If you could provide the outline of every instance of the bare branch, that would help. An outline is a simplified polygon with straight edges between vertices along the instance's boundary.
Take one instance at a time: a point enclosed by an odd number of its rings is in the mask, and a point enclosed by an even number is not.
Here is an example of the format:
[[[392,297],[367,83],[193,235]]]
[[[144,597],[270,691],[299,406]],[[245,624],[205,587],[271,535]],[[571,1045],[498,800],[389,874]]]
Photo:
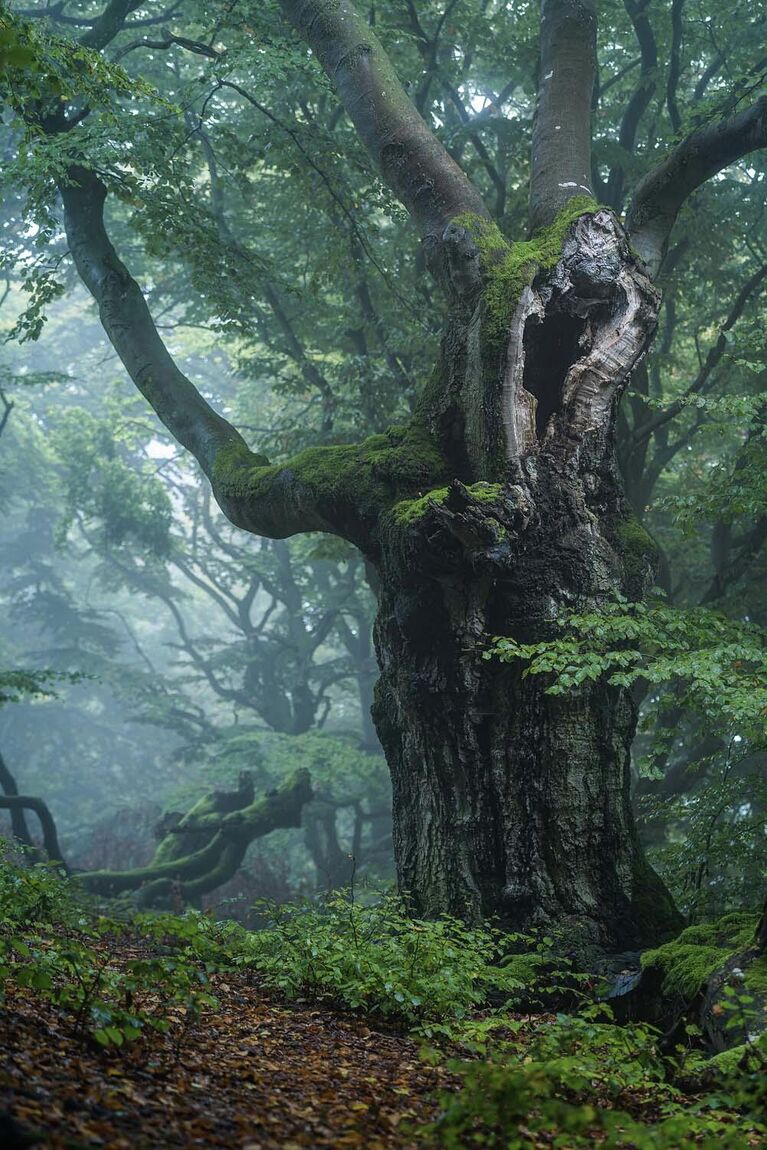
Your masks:
[[[0,388],[0,402],[3,408],[2,415],[0,415],[0,434],[1,436],[7,424],[10,414],[14,407],[13,401],[8,400],[4,392]]]
[[[634,151],[638,129],[642,118],[650,103],[656,88],[658,60],[654,33],[646,13],[649,6],[649,0],[624,0],[624,4],[632,23],[640,50],[641,66],[639,79],[622,117],[618,139],[621,148],[629,154]],[[607,185],[607,201],[616,211],[620,211],[623,205],[625,176],[623,167],[619,163],[610,172]]]
[[[735,299],[716,341],[710,349],[696,377],[680,398],[636,429],[632,451],[648,440],[656,431],[682,411],[688,399],[694,395],[704,394],[708,389],[708,384],[714,370],[718,365],[727,348],[727,334],[738,321],[751,298],[758,292],[767,278],[767,265],[763,265],[755,272],[742,287]]]
[[[566,204],[574,197],[593,194],[591,170],[591,105],[596,65],[596,9],[594,0],[543,0],[541,24],[541,75],[533,135],[530,207],[530,225],[533,230],[550,224]]]
[[[348,0],[329,5],[322,0],[280,0],[282,10],[311,48],[335,86],[349,116],[385,179],[417,222],[424,236],[440,236],[452,218],[464,212],[488,216],[481,196],[422,119],[403,88],[392,65],[368,24],[360,18]]]
[[[139,48],[147,48],[155,50],[166,50],[174,46],[178,46],[191,53],[214,59],[219,59],[227,53],[218,51],[203,43],[183,37],[172,34],[166,30],[161,40],[154,40],[143,38],[133,41],[119,50],[113,58],[115,63],[131,52]]]
[[[754,150],[767,146],[767,97],[762,97],[749,107],[725,120],[703,126],[690,134],[660,163],[642,179],[635,190],[627,216],[627,227],[633,243],[653,275],[657,275],[664,257],[669,237],[679,212],[686,199],[702,184],[718,172]]]

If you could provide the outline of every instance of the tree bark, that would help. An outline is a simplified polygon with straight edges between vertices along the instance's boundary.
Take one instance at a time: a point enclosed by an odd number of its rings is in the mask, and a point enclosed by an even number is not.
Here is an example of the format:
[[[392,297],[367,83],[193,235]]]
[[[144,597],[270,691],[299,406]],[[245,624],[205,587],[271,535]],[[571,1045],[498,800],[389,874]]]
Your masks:
[[[542,270],[523,291],[503,339],[498,340],[491,318],[493,270],[485,271],[486,292],[471,313],[454,314],[443,350],[441,375],[423,415],[448,452],[456,441],[470,449],[452,452],[452,484],[392,509],[380,534],[381,600],[375,630],[381,674],[375,708],[376,725],[392,771],[395,851],[399,881],[419,914],[451,913],[473,922],[492,914],[511,929],[564,926],[585,944],[618,949],[652,943],[681,924],[666,890],[642,857],[629,803],[629,754],[637,717],[628,691],[597,682],[561,696],[546,694],[546,681],[486,657],[490,636],[509,636],[527,644],[551,637],[559,611],[596,609],[617,593],[638,599],[652,576],[654,546],[626,510],[615,455],[615,410],[620,392],[648,346],[655,326],[658,295],[636,265],[614,216],[604,211],[581,216],[567,231],[556,267]]]
[[[594,0],[543,0],[541,11],[541,53],[539,87],[532,146],[530,213],[531,230],[550,225],[569,200],[577,196],[593,195],[591,169],[591,107],[596,65],[596,14]]]

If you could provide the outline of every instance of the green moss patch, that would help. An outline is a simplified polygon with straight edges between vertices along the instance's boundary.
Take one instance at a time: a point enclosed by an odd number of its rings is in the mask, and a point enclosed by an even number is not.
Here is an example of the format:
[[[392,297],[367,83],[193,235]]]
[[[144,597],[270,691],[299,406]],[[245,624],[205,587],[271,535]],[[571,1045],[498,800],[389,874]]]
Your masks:
[[[598,204],[592,197],[574,197],[549,227],[539,230],[527,241],[511,244],[504,237],[496,223],[480,216],[464,213],[456,217],[453,222],[466,229],[479,250],[482,270],[486,280],[485,297],[488,309],[487,332],[492,338],[499,338],[504,334],[525,287],[530,285],[540,270],[553,268],[559,260],[569,228],[579,217],[598,211]]]
[[[636,588],[639,592],[643,589],[648,572],[648,566],[654,567],[658,554],[658,548],[652,537],[635,516],[630,516],[620,521],[615,532],[615,540],[624,565],[626,579],[631,588]]]
[[[664,994],[677,995],[689,1000],[695,997],[712,974],[719,969],[735,954],[749,946],[753,940],[756,927],[756,918],[750,914],[732,913],[712,922],[689,927],[675,939],[642,955],[642,967],[660,969],[663,974],[662,990]],[[767,960],[758,960],[748,971],[764,963],[767,974]]]
[[[391,511],[396,523],[401,526],[407,525],[415,522],[428,512],[430,505],[443,503],[448,496],[449,488],[445,486],[427,492],[418,498],[405,500],[398,502]],[[491,502],[499,498],[502,490],[500,485],[482,481],[468,487],[467,490],[475,501]]]
[[[239,443],[218,452],[213,472],[214,486],[227,498],[250,501],[268,499],[275,489],[288,482],[300,497],[310,497],[323,509],[347,509],[360,518],[374,516],[412,492],[431,486],[444,476],[444,463],[434,441],[425,429],[416,424],[408,427],[393,427],[383,434],[372,436],[358,444],[308,448],[282,464],[272,465]]]

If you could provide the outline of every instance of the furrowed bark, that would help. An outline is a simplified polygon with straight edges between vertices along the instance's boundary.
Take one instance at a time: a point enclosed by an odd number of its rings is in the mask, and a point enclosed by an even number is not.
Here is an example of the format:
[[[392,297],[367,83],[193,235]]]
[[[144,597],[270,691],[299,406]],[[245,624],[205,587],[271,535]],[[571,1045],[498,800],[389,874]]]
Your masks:
[[[596,63],[596,8],[594,0],[542,0],[540,82],[533,137],[530,206],[530,231],[550,225],[572,197],[593,196],[591,170],[591,106]]]
[[[679,212],[685,201],[700,185],[720,171],[752,151],[767,146],[767,97],[762,97],[747,109],[723,121],[708,124],[692,133],[671,151],[667,157],[642,179],[634,192],[625,225],[634,245],[654,277],[658,274],[665,255],[669,237]]]
[[[629,801],[629,755],[637,715],[629,692],[599,683],[559,696],[548,695],[545,680],[485,657],[491,636],[505,635],[527,644],[555,635],[557,615],[570,609],[597,609],[618,594],[639,599],[653,575],[654,546],[626,509],[615,454],[615,409],[621,391],[646,350],[656,323],[658,295],[631,254],[625,235],[610,212],[596,211],[576,217],[563,232],[559,260],[533,275],[504,319],[497,312],[505,261],[494,256],[484,264],[485,290],[473,313],[451,322],[439,373],[421,411],[449,458],[454,481],[417,500],[403,501],[383,520],[378,540],[381,594],[375,634],[381,674],[373,713],[392,773],[395,851],[400,885],[421,915],[449,912],[473,921],[494,914],[510,929],[565,928],[587,949],[644,945],[674,930],[680,922],[665,888],[645,862],[636,836]]]
[[[369,24],[360,17],[348,0],[280,0],[281,8],[303,39],[307,42],[334,85],[351,120],[386,181],[416,221],[424,236],[439,237],[452,218],[466,211],[484,216],[488,215],[480,194],[433,134],[411,102],[385,52]]]

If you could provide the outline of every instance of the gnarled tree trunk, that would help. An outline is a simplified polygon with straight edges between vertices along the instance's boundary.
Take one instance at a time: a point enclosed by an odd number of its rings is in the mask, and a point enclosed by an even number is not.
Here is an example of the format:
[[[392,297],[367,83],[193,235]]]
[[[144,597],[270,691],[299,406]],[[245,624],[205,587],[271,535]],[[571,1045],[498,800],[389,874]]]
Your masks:
[[[595,684],[569,696],[548,697],[541,681],[485,659],[489,637],[504,634],[526,642],[549,638],[559,610],[597,608],[617,592],[639,599],[651,575],[654,548],[625,507],[615,461],[615,404],[653,335],[659,299],[647,275],[658,273],[677,212],[700,184],[737,158],[767,144],[767,101],[763,98],[725,120],[708,122],[679,142],[634,190],[628,220],[632,249],[612,212],[598,209],[592,197],[591,126],[598,7],[594,0],[541,0],[540,79],[530,170],[531,242],[510,246],[490,219],[481,195],[416,111],[371,26],[348,0],[280,0],[280,9],[311,47],[380,173],[421,230],[428,265],[452,302],[440,363],[411,424],[355,444],[309,449],[277,465],[249,447],[236,429],[212,409],[176,366],[160,338],[140,289],[111,244],[103,218],[108,189],[96,172],[75,161],[59,181],[70,251],[82,279],[97,301],[104,328],[136,385],[178,441],[196,456],[223,511],[239,528],[277,539],[301,532],[328,531],[357,545],[381,580],[376,638],[381,674],[374,711],[394,782],[395,847],[401,884],[424,913],[497,914],[509,925],[580,924],[585,938],[607,947],[653,942],[678,923],[670,900],[638,847],[628,800],[628,755],[636,716],[623,690]],[[43,122],[49,135],[70,130],[64,109]],[[646,102],[646,58],[639,92],[626,112],[629,122]],[[252,106],[264,109],[243,87],[221,80]]]
[[[582,215],[566,229],[560,259],[523,288],[505,339],[496,339],[498,287],[506,254],[479,250],[481,287],[472,313],[455,317],[424,418],[446,447],[456,442],[448,486],[394,507],[380,541],[381,598],[375,636],[382,670],[374,716],[392,769],[396,857],[400,882],[422,914],[446,911],[474,920],[492,914],[516,929],[567,922],[599,945],[625,947],[650,941],[679,924],[669,897],[640,854],[629,803],[629,753],[637,718],[628,691],[600,683],[560,696],[547,695],[545,680],[486,657],[489,637],[506,635],[526,644],[551,637],[554,620],[561,610],[597,608],[617,593],[638,598],[652,575],[653,543],[628,516],[615,461],[615,408],[621,390],[653,334],[658,296],[636,264],[615,218],[605,211]],[[470,220],[465,234],[453,237],[462,251],[473,230]]]

